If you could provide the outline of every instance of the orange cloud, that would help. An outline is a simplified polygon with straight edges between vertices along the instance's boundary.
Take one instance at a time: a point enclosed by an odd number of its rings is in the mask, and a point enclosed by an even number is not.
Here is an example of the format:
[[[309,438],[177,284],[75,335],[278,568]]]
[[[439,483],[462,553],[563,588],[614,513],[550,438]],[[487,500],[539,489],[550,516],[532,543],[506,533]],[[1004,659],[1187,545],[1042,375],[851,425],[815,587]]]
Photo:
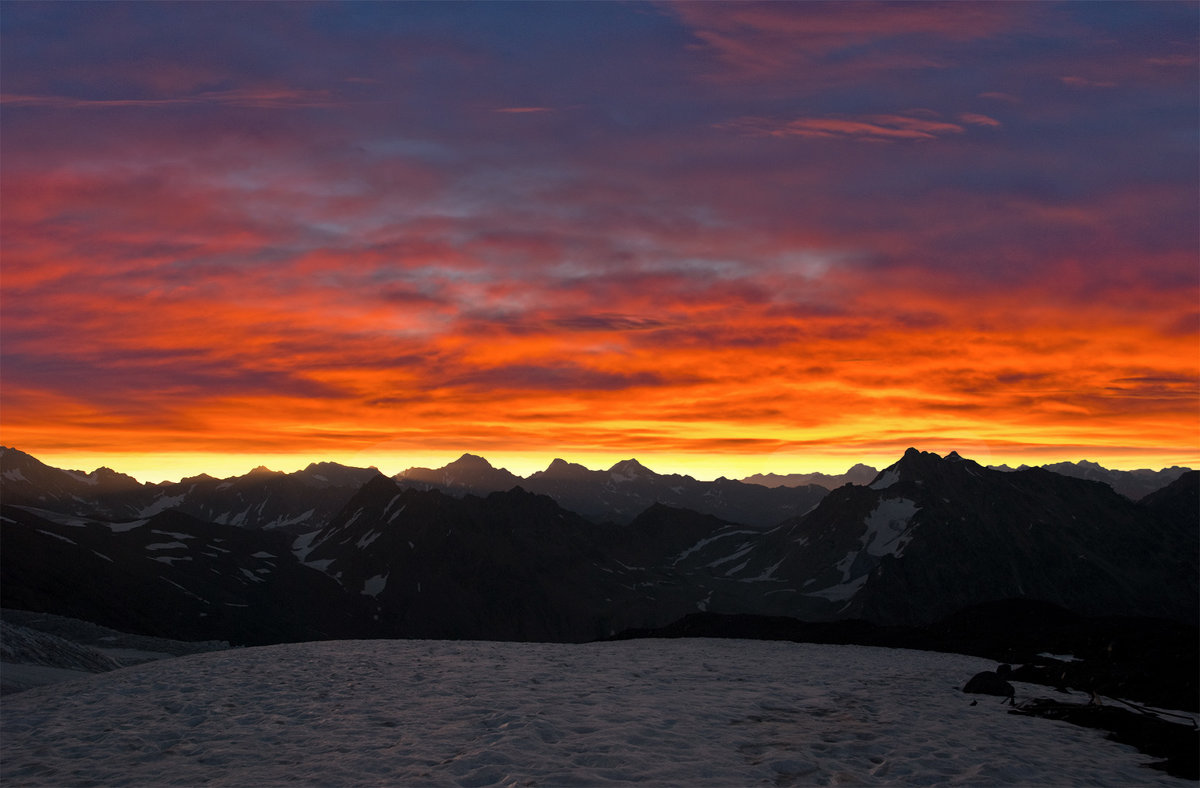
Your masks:
[[[663,470],[840,470],[854,460],[889,461],[909,445],[945,452],[967,444],[999,461],[1034,458],[1196,462],[1198,381],[1194,71],[1182,68],[1195,46],[1119,29],[1095,5],[933,4],[667,4],[658,15],[616,3],[554,8],[522,47],[486,24],[461,35],[439,7],[362,6],[348,19],[341,5],[296,12],[239,5],[237,13],[277,15],[278,40],[226,35],[220,9],[96,6],[85,17],[58,10],[74,48],[42,59],[43,6],[16,6],[6,22],[3,166],[1,170],[3,441],[51,459],[71,452],[189,455],[323,458],[426,457],[438,452],[577,459],[637,455]],[[1149,3],[1125,12],[1150,15],[1154,31],[1195,10]],[[95,33],[95,15],[141,44],[136,58]],[[207,34],[174,45],[178,14],[199,14]],[[328,16],[356,34],[330,37],[311,20]],[[537,103],[497,106],[497,96],[537,96]],[[1081,78],[1105,90],[1071,89],[1063,73]]]
[[[383,314],[354,310],[321,316],[320,292],[255,303],[180,297],[166,323],[145,322],[145,311],[108,302],[88,310],[106,341],[90,350],[86,335],[64,362],[81,376],[100,364],[121,374],[121,382],[74,394],[69,387],[23,387],[9,393],[6,434],[58,449],[108,442],[146,453],[162,443],[213,452],[235,434],[238,448],[251,453],[367,451],[378,443],[409,452],[444,447],[535,451],[551,442],[561,454],[607,446],[678,457],[733,450],[778,455],[812,452],[815,445],[864,446],[862,435],[874,435],[875,451],[961,436],[993,446],[1043,445],[1049,440],[1076,447],[1176,445],[1179,425],[1194,420],[1196,336],[1164,336],[1135,323],[1120,325],[1098,306],[1071,314],[1046,310],[1026,294],[946,300],[895,278],[879,289],[861,291],[852,313],[777,318],[768,303],[730,302],[715,291],[698,293],[687,303],[658,301],[656,318],[646,316],[651,300],[640,287],[607,306],[621,311],[591,314],[551,309],[540,319],[510,324],[449,320],[432,345],[378,330]],[[50,403],[59,415],[52,433],[37,412]],[[120,336],[129,336],[129,352],[115,351]],[[189,376],[179,377],[180,361],[186,357]],[[1160,308],[1187,308],[1185,298]]]

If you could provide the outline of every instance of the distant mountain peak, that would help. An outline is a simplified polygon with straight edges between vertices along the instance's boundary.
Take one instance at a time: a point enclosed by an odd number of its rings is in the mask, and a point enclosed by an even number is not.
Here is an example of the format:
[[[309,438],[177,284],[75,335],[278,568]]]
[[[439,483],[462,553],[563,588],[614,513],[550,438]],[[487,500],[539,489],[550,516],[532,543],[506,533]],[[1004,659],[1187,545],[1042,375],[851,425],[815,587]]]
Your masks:
[[[336,462],[328,461],[322,461],[320,462],[311,462],[304,470],[306,473],[343,470],[345,469],[360,470],[350,466],[346,466]],[[374,466],[369,466],[364,470],[379,470]]]
[[[927,467],[946,462],[975,464],[973,460],[963,457],[956,451],[952,450],[943,457],[934,452],[921,451],[915,448],[908,448],[900,460],[891,467],[895,468],[903,466],[908,467]]]
[[[943,458],[935,453],[909,448],[897,462],[883,470],[868,486],[876,490],[886,489],[901,481],[923,483],[927,480],[945,477],[947,473],[957,477],[963,474],[977,476],[982,467],[974,461],[963,457],[953,450]]]
[[[898,461],[884,470],[882,474],[894,473],[907,476],[933,464],[942,462],[942,458],[935,453],[922,451],[910,446]]]
[[[581,464],[569,462],[560,458],[555,458],[544,471],[539,472],[533,475],[538,476],[556,478],[577,477],[587,475],[593,472]]]
[[[793,473],[786,474],[762,473],[752,475],[740,480],[746,483],[756,484],[768,487],[794,487],[815,485],[831,491],[846,484],[867,485],[879,475],[879,470],[863,463],[857,463],[841,474],[829,474],[821,472]]]
[[[469,468],[492,469],[494,466],[485,458],[481,456],[468,453],[464,453],[457,459],[445,466],[447,468]]]
[[[439,469],[419,468],[411,468],[396,475],[397,479],[478,493],[510,489],[522,479],[504,468],[496,468],[483,457],[469,453],[465,453],[455,460]]]
[[[15,448],[4,446],[0,446],[0,457],[7,457],[11,460],[13,457],[20,458],[36,459],[30,455]]]
[[[616,479],[622,481],[630,481],[641,478],[647,478],[657,475],[652,471],[633,458],[620,461],[615,464],[609,469],[609,473]]]
[[[114,470],[106,466],[102,466],[88,473],[80,471],[66,471],[71,475],[90,485],[123,486],[140,486],[136,479],[132,477]]]
[[[382,475],[378,468],[374,466],[362,468],[343,465],[335,462],[324,461],[311,463],[304,469],[293,475],[307,485],[320,487],[329,486],[358,486],[375,477]]]
[[[284,475],[283,472],[270,469],[265,466],[261,465],[254,468],[247,473],[246,476],[258,476],[269,475],[273,476]]]

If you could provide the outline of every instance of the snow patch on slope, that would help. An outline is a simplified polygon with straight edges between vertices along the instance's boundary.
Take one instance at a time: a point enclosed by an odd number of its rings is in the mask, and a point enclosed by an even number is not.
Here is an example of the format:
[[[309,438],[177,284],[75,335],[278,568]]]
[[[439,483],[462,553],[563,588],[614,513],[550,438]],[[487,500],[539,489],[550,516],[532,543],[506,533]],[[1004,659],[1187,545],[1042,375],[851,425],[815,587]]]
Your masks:
[[[876,508],[865,520],[866,531],[863,538],[864,549],[870,554],[877,557],[888,555],[900,557],[911,538],[909,527],[910,521],[920,507],[913,501],[901,498],[881,500]]]
[[[703,549],[715,541],[733,536],[740,535],[754,534],[758,532],[746,530],[736,530],[723,532],[716,535],[702,539],[677,555],[671,561],[672,565],[677,564],[689,556]]]
[[[373,597],[376,597],[379,593],[383,591],[386,586],[388,574],[374,576],[365,580],[361,594]]]
[[[869,485],[870,489],[881,490],[888,488],[900,481],[900,475],[895,469],[889,468],[882,473],[878,478]]]
[[[872,569],[878,564],[878,559],[888,555],[900,558],[912,537],[910,522],[920,507],[913,501],[901,498],[881,500],[876,507],[864,520],[864,531],[859,543],[859,548],[850,550],[834,567],[841,573],[841,582],[817,591],[807,592],[808,596],[821,597],[835,602],[849,600],[865,585]]]
[[[293,553],[301,563],[306,563],[307,556],[315,546],[312,542],[321,531],[317,530],[299,536],[293,541],[292,548]]]
[[[48,531],[41,529],[36,529],[39,533],[58,539],[72,545],[77,544],[75,541],[67,537]]]
[[[108,528],[115,533],[121,533],[136,529],[148,523],[149,519],[141,519],[117,523],[119,522],[104,523]]]
[[[855,579],[806,594],[808,596],[819,597],[836,602],[849,600],[864,586],[869,576],[868,574],[864,574]]]
[[[183,502],[185,494],[181,494],[174,496],[164,496],[143,508],[139,513],[139,517],[148,518],[174,507]]]
[[[185,549],[188,547],[181,542],[175,541],[175,542],[147,544],[145,549],[153,551],[154,550],[177,549]]]
[[[302,513],[291,517],[281,516],[272,521],[263,524],[261,528],[266,529],[281,528],[304,523],[310,520],[315,513],[315,509],[310,509]]]

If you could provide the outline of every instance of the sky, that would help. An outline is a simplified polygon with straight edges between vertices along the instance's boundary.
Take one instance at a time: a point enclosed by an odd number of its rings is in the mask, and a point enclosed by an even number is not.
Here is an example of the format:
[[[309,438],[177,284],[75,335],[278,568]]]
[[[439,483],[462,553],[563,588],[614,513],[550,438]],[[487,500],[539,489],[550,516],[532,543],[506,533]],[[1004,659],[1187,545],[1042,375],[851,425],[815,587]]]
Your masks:
[[[889,465],[909,446],[1009,465],[1089,459],[1114,468],[1200,466],[1200,4],[1148,2],[812,3],[7,3],[0,25],[0,441],[64,468],[112,467],[149,481],[330,460],[395,472],[414,465],[440,466],[469,451],[525,475],[559,457],[597,468],[633,456],[655,470],[709,478]]]

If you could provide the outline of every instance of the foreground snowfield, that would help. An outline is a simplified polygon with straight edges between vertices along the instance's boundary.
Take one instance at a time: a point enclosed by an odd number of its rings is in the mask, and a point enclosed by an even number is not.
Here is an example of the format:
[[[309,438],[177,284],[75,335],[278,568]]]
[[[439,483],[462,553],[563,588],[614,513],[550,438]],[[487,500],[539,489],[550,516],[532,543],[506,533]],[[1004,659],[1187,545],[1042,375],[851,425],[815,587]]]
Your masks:
[[[729,640],[642,640],[582,645],[435,641],[349,641],[294,644],[208,653],[147,664],[7,696],[0,707],[0,779],[7,788],[25,785],[269,785],[283,782],[322,785],[596,785],[630,783],[725,786],[854,784],[1186,785],[1184,781],[1142,766],[1152,759],[1127,746],[1105,740],[1102,732],[1053,721],[1010,715],[995,697],[963,695],[958,689],[972,674],[995,666],[975,657],[878,648]],[[1045,687],[1017,684],[1018,699],[1049,693]]]

